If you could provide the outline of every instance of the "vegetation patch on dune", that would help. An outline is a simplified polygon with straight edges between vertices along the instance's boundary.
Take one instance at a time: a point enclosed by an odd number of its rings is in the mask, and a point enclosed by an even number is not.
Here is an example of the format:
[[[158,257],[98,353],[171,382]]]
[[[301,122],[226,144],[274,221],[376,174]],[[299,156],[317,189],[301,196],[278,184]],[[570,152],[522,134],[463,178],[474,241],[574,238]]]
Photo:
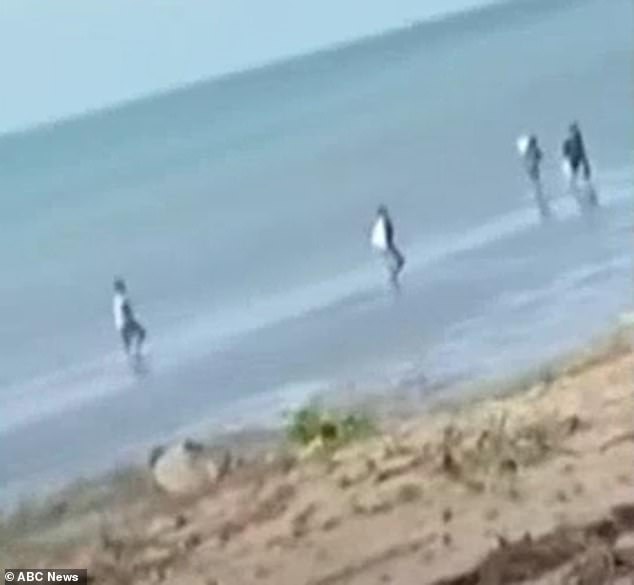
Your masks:
[[[322,448],[328,450],[336,449],[353,441],[371,436],[376,432],[376,426],[374,422],[368,415],[361,413],[341,413],[329,412],[315,404],[310,404],[289,414],[286,427],[286,435],[291,443],[304,447]]]

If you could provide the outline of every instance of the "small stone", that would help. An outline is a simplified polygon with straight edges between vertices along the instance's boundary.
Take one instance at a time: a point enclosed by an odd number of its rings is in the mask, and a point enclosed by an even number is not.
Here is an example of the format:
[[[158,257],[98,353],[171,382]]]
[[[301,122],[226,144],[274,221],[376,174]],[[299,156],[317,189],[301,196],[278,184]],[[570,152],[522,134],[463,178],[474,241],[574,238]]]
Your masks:
[[[569,501],[569,497],[568,496],[564,490],[558,490],[555,494],[555,498],[558,502],[563,503],[565,503]]]
[[[234,536],[240,532],[240,527],[236,524],[232,522],[226,522],[218,529],[218,539],[220,544],[223,545],[229,542]]]
[[[186,516],[183,514],[179,514],[175,517],[174,522],[174,528],[178,530],[182,528],[187,525],[188,521]]]
[[[197,533],[191,533],[185,538],[184,545],[184,550],[190,550],[199,546],[202,541],[201,536]]]
[[[563,420],[563,424],[564,434],[570,435],[575,433],[581,429],[582,423],[581,419],[576,415],[572,415]]]
[[[459,476],[461,471],[460,465],[458,463],[449,448],[444,448],[443,451],[441,463],[441,470],[451,476]]]
[[[518,470],[518,466],[516,461],[511,458],[504,458],[500,463],[500,472],[506,474],[516,474]]]
[[[447,524],[448,523],[452,520],[453,516],[453,512],[452,512],[451,508],[447,507],[443,511],[442,517],[443,523]]]
[[[423,495],[423,490],[421,486],[415,483],[410,482],[402,485],[398,488],[397,496],[397,500],[401,503],[407,504],[408,503],[412,503],[421,499]]]

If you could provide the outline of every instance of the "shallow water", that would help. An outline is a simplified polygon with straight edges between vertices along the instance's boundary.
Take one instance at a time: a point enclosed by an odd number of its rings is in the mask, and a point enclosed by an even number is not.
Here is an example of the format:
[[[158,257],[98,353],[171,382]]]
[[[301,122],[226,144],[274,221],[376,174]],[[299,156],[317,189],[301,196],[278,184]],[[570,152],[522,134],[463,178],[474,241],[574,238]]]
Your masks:
[[[233,78],[54,127],[0,140],[0,259],[6,276],[0,283],[0,311],[4,327],[0,340],[0,486],[8,493],[42,478],[92,470],[127,456],[160,437],[201,429],[272,420],[283,409],[324,388],[381,383],[388,389],[404,378],[436,381],[514,369],[576,346],[610,325],[632,299],[632,63],[631,4],[625,0],[536,1],[507,4]],[[139,313],[151,336],[151,375],[138,381],[126,369],[110,320],[110,286],[114,274],[126,275]],[[584,216],[564,193],[559,174],[559,144],[572,118],[580,120],[595,167],[602,207]],[[401,296],[395,298],[387,288],[382,267],[369,248],[368,232],[377,204],[389,205],[407,261]],[[537,218],[515,151],[515,137],[528,130],[536,131],[546,152],[545,185],[554,202],[555,220],[543,226]]]

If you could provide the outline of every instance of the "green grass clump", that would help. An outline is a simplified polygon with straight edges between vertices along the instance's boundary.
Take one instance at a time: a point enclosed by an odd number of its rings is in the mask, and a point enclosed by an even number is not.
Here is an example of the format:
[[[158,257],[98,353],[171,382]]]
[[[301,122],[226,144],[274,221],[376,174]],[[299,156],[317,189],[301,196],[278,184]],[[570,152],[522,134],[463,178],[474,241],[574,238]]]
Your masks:
[[[366,414],[347,413],[347,414],[327,412],[318,406],[313,404],[302,408],[290,414],[286,430],[288,439],[292,442],[305,447],[317,441],[321,441],[325,447],[335,448],[354,440],[370,436],[376,431],[375,426],[372,420]]]

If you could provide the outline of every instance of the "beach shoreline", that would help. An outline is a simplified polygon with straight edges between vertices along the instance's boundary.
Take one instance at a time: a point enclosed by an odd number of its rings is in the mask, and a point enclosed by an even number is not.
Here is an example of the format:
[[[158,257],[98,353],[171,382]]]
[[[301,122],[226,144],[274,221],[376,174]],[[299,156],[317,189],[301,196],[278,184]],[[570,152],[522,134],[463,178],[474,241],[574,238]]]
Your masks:
[[[279,432],[232,437],[209,448],[213,455],[230,452],[234,466],[227,476],[195,495],[173,497],[158,489],[148,467],[122,468],[106,476],[76,483],[46,499],[27,502],[1,522],[2,566],[87,566],[99,583],[119,583],[127,570],[136,582],[203,583],[215,558],[214,575],[222,583],[369,583],[387,575],[396,582],[405,582],[414,561],[419,568],[426,564],[425,583],[453,583],[448,576],[481,570],[483,559],[506,543],[514,548],[524,532],[537,541],[569,529],[589,532],[595,517],[610,518],[617,535],[599,543],[613,561],[622,554],[614,546],[634,528],[613,514],[627,514],[634,505],[631,494],[634,477],[617,462],[634,454],[629,418],[634,410],[630,390],[634,359],[631,325],[609,335],[580,352],[553,360],[514,379],[462,386],[418,410],[410,404],[366,403],[353,407],[375,417],[379,431],[375,437],[357,441],[333,453],[308,455],[290,446]],[[587,543],[533,574],[531,583],[561,582],[538,580],[562,571],[570,571],[594,551],[596,533],[593,546]],[[471,518],[469,547],[456,515],[472,516],[472,508],[485,517]],[[122,541],[120,556],[115,562],[108,538]],[[495,434],[497,447],[475,447]],[[247,577],[236,577],[242,553]],[[275,550],[282,561],[270,562],[270,550]]]
[[[155,446],[190,439],[204,444],[217,451],[230,451],[240,458],[250,459],[277,449],[286,441],[284,430],[289,416],[295,410],[307,405],[315,406],[321,410],[361,412],[375,421],[381,430],[387,432],[411,419],[415,421],[422,417],[455,410],[471,403],[511,393],[520,393],[570,368],[574,364],[610,353],[613,347],[623,344],[631,324],[609,328],[605,334],[597,335],[574,349],[561,350],[549,359],[535,360],[515,370],[508,369],[496,376],[489,375],[461,376],[431,382],[420,376],[393,384],[384,381],[362,386],[345,384],[318,390],[292,408],[278,408],[276,416],[263,424],[252,422],[222,425],[222,430],[211,430],[215,424],[197,425],[194,431],[173,433],[146,445],[135,445],[127,454],[104,465],[82,471],[68,472],[55,477],[32,480],[24,484],[25,490],[17,495],[0,494],[0,514],[9,515],[16,509],[44,505],[49,500],[59,500],[75,490],[103,492],[103,487],[112,483],[116,492],[117,483],[128,476],[134,477],[145,470],[148,455]],[[42,490],[33,487],[46,484]]]

